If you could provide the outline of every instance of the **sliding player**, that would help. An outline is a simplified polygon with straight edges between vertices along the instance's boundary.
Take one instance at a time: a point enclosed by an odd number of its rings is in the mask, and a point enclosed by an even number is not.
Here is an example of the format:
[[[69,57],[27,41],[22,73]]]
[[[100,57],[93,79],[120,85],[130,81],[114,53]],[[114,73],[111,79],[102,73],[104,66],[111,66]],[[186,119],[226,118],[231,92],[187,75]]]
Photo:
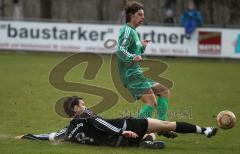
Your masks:
[[[188,123],[184,122],[175,122],[163,121],[155,119],[147,118],[149,119],[143,118],[138,119],[130,117],[115,119],[105,119],[93,113],[93,112],[86,108],[85,104],[82,98],[77,97],[69,97],[64,103],[64,110],[69,116],[73,118],[68,126],[56,133],[44,134],[36,135],[28,134],[17,138],[48,140],[57,141],[65,141],[76,142],[82,144],[100,145],[117,146],[139,146],[142,144],[148,147],[157,148],[159,149],[164,148],[165,144],[162,142],[142,142],[145,134],[156,133],[160,131],[174,131],[178,133],[194,133],[204,135],[209,138],[215,135],[218,129],[214,127],[202,127]]]

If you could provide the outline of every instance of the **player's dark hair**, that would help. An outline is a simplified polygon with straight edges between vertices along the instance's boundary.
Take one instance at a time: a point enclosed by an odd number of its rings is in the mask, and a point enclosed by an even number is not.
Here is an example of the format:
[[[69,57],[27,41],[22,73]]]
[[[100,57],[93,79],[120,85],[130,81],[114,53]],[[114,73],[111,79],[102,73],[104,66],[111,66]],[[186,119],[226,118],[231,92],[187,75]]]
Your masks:
[[[74,108],[76,105],[79,105],[79,100],[82,100],[83,98],[76,96],[70,96],[72,97],[67,97],[66,100],[65,100],[63,105],[65,113],[70,117],[73,117],[75,115]]]
[[[134,1],[129,1],[126,6],[125,9],[126,18],[126,22],[130,22],[131,18],[131,15],[136,13],[138,10],[143,9],[144,9],[144,7],[141,3]]]

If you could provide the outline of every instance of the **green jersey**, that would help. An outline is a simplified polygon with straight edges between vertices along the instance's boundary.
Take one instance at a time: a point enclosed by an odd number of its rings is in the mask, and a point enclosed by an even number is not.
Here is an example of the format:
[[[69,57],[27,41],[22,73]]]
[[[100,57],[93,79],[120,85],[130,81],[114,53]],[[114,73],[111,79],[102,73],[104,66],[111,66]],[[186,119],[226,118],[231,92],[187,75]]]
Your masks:
[[[120,77],[124,85],[125,86],[129,89],[133,96],[138,99],[141,95],[143,95],[145,90],[151,88],[153,83],[152,81],[148,79],[143,76],[143,72],[142,70],[139,62],[134,62],[133,59],[137,56],[143,54],[145,48],[142,44],[139,37],[137,32],[134,28],[127,24],[120,29],[120,31],[118,41],[118,45],[116,55],[117,53],[118,68],[120,75]]]
[[[119,72],[124,85],[128,84],[125,79],[132,75],[142,73],[141,67],[139,62],[133,62],[134,57],[143,53],[145,49],[142,45],[137,32],[136,30],[127,24],[120,29],[120,32],[118,40],[117,56]]]

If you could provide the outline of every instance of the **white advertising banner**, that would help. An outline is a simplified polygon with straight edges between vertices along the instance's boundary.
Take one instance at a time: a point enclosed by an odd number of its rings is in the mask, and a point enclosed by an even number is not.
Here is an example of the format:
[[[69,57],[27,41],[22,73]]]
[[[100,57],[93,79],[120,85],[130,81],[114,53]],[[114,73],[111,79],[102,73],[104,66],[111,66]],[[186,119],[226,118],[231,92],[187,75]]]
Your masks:
[[[0,21],[0,49],[15,50],[49,51],[52,52],[87,52],[110,53],[116,52],[116,43],[120,26],[118,25],[96,24],[56,23],[33,22],[15,21]],[[147,39],[151,41],[145,52],[146,55],[173,56],[207,57],[217,57],[240,58],[240,29],[201,28],[197,29],[190,39],[185,37],[183,28],[181,27],[144,26],[140,26],[137,30],[139,32],[141,39]]]
[[[223,35],[224,37],[222,38],[223,46],[222,53],[222,57],[239,58],[240,58],[240,29],[236,30],[235,29],[233,30],[225,30],[223,31]]]
[[[146,39],[151,40],[151,42],[147,48],[145,52],[145,54],[154,55],[158,55],[187,56],[197,56],[197,38],[195,34],[190,38],[192,39],[187,39],[184,34],[184,29],[179,27],[169,27],[149,26],[144,26],[137,29],[140,34],[141,39]]]
[[[0,21],[0,49],[27,50],[50,51],[64,52],[68,52],[68,51],[72,52],[91,51],[89,52],[101,51],[105,53],[104,42],[105,41],[110,38],[113,38],[113,36],[117,36],[117,30],[120,27],[109,25],[104,25],[82,24],[55,23],[32,22],[4,21]]]

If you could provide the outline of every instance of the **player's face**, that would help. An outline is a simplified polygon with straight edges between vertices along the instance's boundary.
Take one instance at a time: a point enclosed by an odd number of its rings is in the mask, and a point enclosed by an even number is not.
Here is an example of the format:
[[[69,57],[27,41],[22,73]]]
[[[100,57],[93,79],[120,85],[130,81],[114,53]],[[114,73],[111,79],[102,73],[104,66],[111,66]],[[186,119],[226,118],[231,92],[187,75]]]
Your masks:
[[[79,105],[81,110],[85,110],[86,109],[85,102],[83,100],[79,100]]]
[[[79,113],[86,109],[86,108],[85,104],[83,100],[79,100],[79,104],[74,107],[74,111],[77,113]]]
[[[195,6],[193,2],[191,0],[188,4],[188,9],[193,10],[195,9]]]
[[[141,8],[140,10],[138,10],[135,14],[131,15],[131,23],[136,27],[137,27],[142,24],[145,18],[144,16],[144,12]]]

